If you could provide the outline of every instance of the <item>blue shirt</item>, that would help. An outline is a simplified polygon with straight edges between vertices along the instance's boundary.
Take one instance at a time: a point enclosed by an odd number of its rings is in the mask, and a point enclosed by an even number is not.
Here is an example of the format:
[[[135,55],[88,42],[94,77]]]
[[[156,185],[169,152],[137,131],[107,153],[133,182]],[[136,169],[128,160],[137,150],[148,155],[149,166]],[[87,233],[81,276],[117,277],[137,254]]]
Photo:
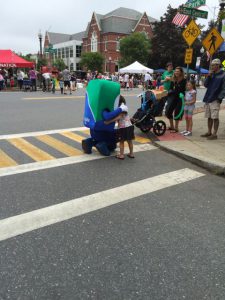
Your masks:
[[[225,75],[224,71],[221,70],[217,73],[215,73],[210,76],[207,77],[204,85],[207,89],[207,90],[203,99],[203,102],[208,103],[210,103],[217,100],[221,103],[223,99],[225,96]]]

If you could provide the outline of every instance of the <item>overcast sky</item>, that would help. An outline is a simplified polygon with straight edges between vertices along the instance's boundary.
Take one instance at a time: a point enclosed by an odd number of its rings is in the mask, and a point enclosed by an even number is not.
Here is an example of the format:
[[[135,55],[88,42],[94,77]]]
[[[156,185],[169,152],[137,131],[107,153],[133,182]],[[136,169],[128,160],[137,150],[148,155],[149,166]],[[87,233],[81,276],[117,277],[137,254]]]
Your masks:
[[[90,21],[93,11],[101,14],[105,14],[119,7],[124,7],[134,9],[140,12],[146,11],[149,16],[159,19],[166,11],[169,4],[175,9],[180,5],[185,3],[185,1],[179,0],[143,0],[139,1],[125,0],[52,0],[10,0],[6,1],[1,1],[0,9],[1,13],[0,40],[0,49],[8,49],[25,54],[30,53],[37,53],[39,49],[38,33],[40,29],[43,34],[47,31],[72,34],[85,30],[88,22]],[[200,8],[209,12],[209,19],[213,18],[214,7],[217,6],[216,11],[217,16],[219,4],[219,0],[206,0],[207,6]],[[198,19],[199,23],[208,24],[202,19]]]

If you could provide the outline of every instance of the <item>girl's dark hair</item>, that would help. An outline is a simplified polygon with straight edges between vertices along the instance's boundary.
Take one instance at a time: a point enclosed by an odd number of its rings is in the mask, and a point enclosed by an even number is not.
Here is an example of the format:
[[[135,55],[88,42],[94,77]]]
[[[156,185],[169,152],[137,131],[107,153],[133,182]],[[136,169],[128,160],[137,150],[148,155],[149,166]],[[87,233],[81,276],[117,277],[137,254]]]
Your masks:
[[[195,91],[196,89],[196,85],[194,81],[192,80],[188,80],[187,83],[191,83],[192,86]]]
[[[126,104],[126,102],[125,98],[121,95],[120,96],[118,106],[121,106],[122,102],[124,104]]]

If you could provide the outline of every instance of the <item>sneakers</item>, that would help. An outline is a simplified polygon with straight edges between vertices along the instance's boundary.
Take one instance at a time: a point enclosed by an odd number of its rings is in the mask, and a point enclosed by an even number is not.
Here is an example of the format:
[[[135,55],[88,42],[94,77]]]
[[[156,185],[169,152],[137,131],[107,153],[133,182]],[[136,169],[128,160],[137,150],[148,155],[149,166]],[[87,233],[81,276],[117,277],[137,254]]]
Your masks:
[[[192,136],[192,132],[188,131],[182,135],[186,136]]]
[[[207,137],[207,140],[216,140],[217,139],[217,135],[211,135]]]
[[[183,135],[185,134],[189,131],[185,130],[179,133]]]

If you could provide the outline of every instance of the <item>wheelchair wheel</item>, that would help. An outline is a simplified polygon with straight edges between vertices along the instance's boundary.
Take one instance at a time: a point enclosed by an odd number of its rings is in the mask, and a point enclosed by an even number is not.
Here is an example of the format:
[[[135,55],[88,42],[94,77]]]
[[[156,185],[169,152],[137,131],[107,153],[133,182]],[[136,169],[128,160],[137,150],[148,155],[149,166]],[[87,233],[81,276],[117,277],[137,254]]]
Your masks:
[[[166,123],[164,121],[160,120],[158,121],[156,121],[153,127],[153,131],[155,135],[160,136],[161,136],[165,133],[166,129]]]

